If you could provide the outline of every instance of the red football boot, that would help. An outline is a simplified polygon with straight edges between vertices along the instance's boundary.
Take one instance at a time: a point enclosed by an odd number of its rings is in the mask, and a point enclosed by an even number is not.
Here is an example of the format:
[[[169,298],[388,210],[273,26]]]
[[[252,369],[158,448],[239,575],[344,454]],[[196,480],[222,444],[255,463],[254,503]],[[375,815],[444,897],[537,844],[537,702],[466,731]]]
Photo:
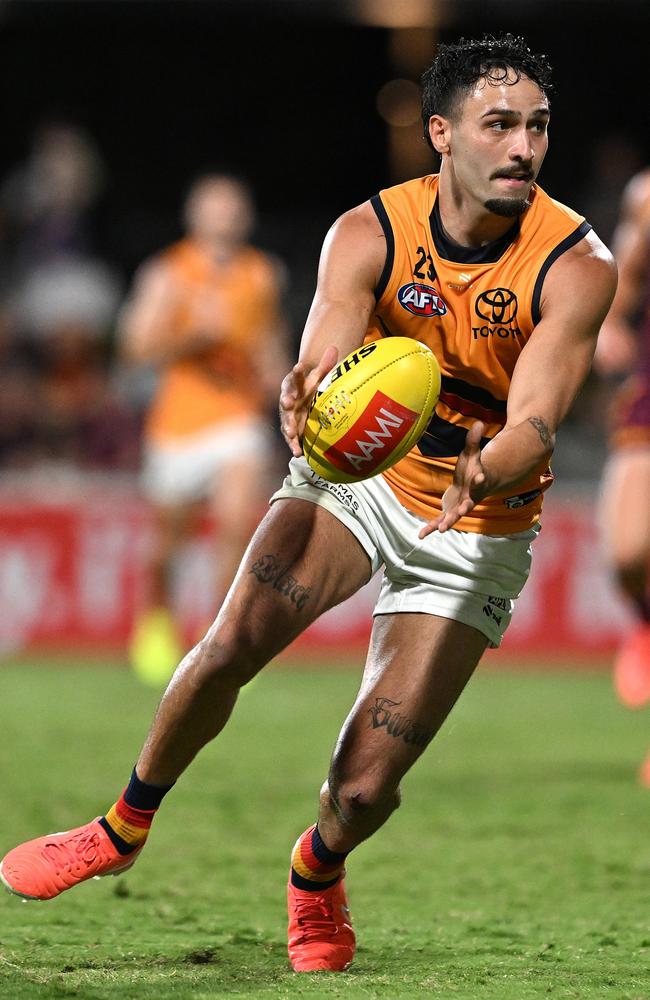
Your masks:
[[[142,847],[127,855],[120,854],[96,818],[86,825],[65,832],[52,834],[23,843],[9,852],[0,863],[0,880],[9,891],[27,900],[47,900],[87,879],[119,874],[133,865]]]
[[[332,888],[313,892],[297,889],[289,881],[288,894],[289,926],[288,931],[288,953],[293,970],[297,972],[326,971],[340,972],[348,968],[353,959],[355,950],[355,936],[351,923],[343,875]]]

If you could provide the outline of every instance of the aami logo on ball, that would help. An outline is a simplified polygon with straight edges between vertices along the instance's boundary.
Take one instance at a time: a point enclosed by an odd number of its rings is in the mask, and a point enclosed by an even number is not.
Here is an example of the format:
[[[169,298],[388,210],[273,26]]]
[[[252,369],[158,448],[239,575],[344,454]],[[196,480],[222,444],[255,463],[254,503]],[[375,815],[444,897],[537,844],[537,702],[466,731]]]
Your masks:
[[[324,453],[324,457],[334,466],[349,474],[358,475],[369,475],[395,449],[408,433],[418,418],[418,413],[408,408],[378,390],[360,417],[342,437]]]
[[[423,317],[443,316],[447,313],[447,308],[439,293],[434,287],[412,282],[401,287],[398,292],[398,299],[403,308],[415,315]]]

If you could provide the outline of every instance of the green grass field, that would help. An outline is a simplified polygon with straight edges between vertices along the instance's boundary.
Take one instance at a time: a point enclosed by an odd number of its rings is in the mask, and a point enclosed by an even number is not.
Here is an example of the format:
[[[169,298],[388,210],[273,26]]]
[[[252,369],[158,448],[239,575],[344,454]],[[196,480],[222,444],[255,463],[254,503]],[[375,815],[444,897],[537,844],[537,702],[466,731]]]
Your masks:
[[[273,667],[246,692],[226,733],[203,753],[166,800],[140,862],[121,878],[90,882],[50,903],[24,903],[6,893],[0,897],[0,996],[18,1000],[24,997],[134,998],[302,997],[455,998],[466,1000],[526,1000],[531,997],[650,999],[649,794],[635,785],[635,769],[650,740],[647,713],[627,713],[615,703],[605,674],[482,672],[474,680],[442,732],[404,784],[404,805],[384,829],[350,858],[348,884],[360,949],[350,973],[294,976],[286,961],[284,892],[290,847],[316,813],[318,791],[336,733],[356,690],[358,673],[338,670],[297,671]],[[2,668],[0,710],[2,771],[1,852],[32,836],[72,826],[106,810],[126,781],[157,699],[122,670],[27,665]]]

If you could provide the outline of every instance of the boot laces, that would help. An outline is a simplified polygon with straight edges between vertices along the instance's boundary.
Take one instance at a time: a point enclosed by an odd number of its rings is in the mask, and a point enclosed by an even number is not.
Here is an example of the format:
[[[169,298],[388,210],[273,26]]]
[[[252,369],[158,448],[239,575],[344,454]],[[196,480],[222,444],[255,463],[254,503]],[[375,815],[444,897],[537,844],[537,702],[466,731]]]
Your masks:
[[[43,852],[46,858],[58,868],[64,868],[73,869],[92,865],[100,853],[100,839],[95,831],[87,831],[72,836],[64,841],[54,841],[45,845]]]
[[[333,911],[333,901],[326,898],[321,895],[317,895],[312,899],[300,899],[295,901],[296,921],[302,932],[301,937],[302,942],[313,940],[321,940],[325,937],[335,935],[338,930]]]

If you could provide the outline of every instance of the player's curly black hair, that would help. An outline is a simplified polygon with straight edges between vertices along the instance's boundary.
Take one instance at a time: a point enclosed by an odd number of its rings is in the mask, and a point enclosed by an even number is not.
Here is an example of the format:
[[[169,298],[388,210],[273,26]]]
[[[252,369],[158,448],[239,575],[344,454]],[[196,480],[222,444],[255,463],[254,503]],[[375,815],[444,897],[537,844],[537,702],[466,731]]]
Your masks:
[[[545,55],[532,53],[524,38],[508,33],[497,37],[488,33],[479,39],[461,38],[457,43],[440,45],[432,64],[422,75],[422,115],[425,139],[431,145],[428,126],[430,117],[436,113],[451,119],[458,110],[460,103],[478,80],[484,77],[493,81],[500,81],[506,78],[509,69],[513,71],[515,83],[523,75],[537,83],[547,97],[552,91],[552,69]]]

